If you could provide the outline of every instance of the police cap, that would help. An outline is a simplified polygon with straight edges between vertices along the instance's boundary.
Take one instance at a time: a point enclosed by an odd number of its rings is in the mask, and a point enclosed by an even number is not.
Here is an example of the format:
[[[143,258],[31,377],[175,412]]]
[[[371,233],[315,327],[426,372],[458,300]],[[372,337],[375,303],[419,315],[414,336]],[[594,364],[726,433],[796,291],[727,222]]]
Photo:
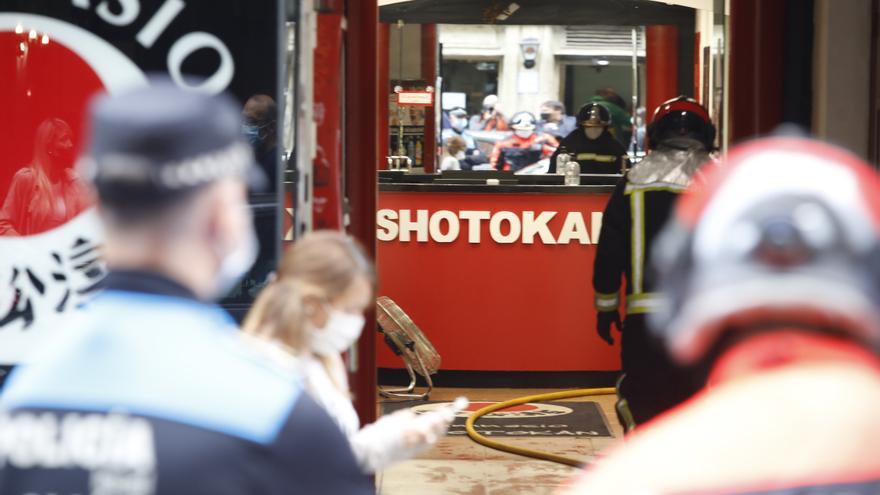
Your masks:
[[[157,81],[152,85],[115,96],[100,96],[90,107],[91,140],[84,169],[96,187],[102,202],[134,201],[141,200],[152,201],[178,196],[225,177],[240,176],[253,188],[260,189],[265,186],[266,177],[255,163],[252,150],[241,133],[240,110],[230,97],[223,95],[217,96],[183,90],[166,81]]]

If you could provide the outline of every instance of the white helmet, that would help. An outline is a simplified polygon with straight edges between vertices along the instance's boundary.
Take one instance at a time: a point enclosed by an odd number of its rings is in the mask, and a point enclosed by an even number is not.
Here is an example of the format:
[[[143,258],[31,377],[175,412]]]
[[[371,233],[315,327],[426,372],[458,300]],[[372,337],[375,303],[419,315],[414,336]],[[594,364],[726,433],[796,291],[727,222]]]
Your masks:
[[[512,130],[529,131],[536,129],[537,125],[537,120],[535,116],[529,112],[522,111],[515,114],[511,117],[509,124]]]
[[[710,172],[705,187],[694,189],[679,200],[673,218],[658,238],[652,262],[663,299],[660,311],[651,315],[651,326],[665,341],[672,355],[683,364],[698,362],[731,332],[756,330],[783,325],[798,328],[810,328],[848,337],[880,350],[880,177],[858,158],[838,148],[806,138],[779,137],[754,141],[731,150],[723,165]]]

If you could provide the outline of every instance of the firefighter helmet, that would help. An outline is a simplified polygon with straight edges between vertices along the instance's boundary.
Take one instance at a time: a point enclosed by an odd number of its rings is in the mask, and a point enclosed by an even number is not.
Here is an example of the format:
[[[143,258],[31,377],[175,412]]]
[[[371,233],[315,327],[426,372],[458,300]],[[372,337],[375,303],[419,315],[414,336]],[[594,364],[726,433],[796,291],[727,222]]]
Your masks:
[[[711,150],[714,146],[716,130],[706,109],[695,100],[682,95],[664,102],[655,109],[652,120],[647,129],[649,141],[654,146],[659,145],[665,141],[674,138],[689,137],[701,143],[707,150]]]
[[[725,165],[708,172],[704,186],[688,192],[678,203],[673,218],[658,238],[652,262],[661,292],[660,311],[651,315],[651,327],[663,338],[675,359],[686,364],[701,361],[721,340],[722,336],[769,326],[807,327],[844,335],[880,350],[880,179],[864,162],[841,149],[805,138],[781,137],[753,141],[731,151]]]
[[[509,124],[512,129],[524,131],[537,129],[537,119],[532,113],[524,111],[514,114],[511,118]]]
[[[612,121],[612,117],[608,108],[601,104],[596,102],[590,102],[581,107],[577,115],[578,124],[585,127],[606,127],[611,125]]]

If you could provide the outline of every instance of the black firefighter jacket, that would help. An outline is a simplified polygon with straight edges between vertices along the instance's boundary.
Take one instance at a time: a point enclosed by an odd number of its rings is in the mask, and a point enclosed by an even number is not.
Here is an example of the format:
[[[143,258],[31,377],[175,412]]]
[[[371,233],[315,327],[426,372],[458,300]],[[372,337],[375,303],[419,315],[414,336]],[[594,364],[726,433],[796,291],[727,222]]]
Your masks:
[[[653,291],[655,287],[651,275],[646,269],[650,258],[653,241],[668,219],[678,196],[688,188],[698,170],[709,158],[708,154],[700,148],[680,149],[656,149],[628,172],[618,183],[605,209],[594,265],[593,285],[595,294],[595,307],[598,312],[617,311],[620,303],[621,276],[626,278],[626,311],[627,315],[649,313],[656,307],[657,299]]]
[[[560,142],[560,146],[553,154],[550,161],[549,173],[556,173],[556,160],[563,147],[569,153],[574,155],[575,161],[579,162],[581,174],[618,174],[622,171],[624,162],[627,158],[625,148],[606,130],[596,140],[591,140],[586,137],[583,128],[579,127],[570,133]]]

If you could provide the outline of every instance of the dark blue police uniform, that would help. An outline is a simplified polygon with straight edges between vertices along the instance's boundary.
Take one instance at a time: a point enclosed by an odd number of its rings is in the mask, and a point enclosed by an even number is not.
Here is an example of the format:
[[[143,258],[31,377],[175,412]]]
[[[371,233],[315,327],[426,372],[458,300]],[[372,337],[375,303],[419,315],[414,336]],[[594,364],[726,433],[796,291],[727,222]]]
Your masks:
[[[84,494],[91,493],[138,495],[163,494],[221,495],[260,494],[374,494],[371,480],[360,473],[346,439],[322,409],[305,394],[293,372],[267,358],[258,348],[244,345],[233,321],[220,308],[197,301],[188,290],[161,276],[143,273],[114,273],[109,276],[106,289],[34,359],[14,372],[3,395],[0,428],[0,494],[15,495],[30,493]]]

